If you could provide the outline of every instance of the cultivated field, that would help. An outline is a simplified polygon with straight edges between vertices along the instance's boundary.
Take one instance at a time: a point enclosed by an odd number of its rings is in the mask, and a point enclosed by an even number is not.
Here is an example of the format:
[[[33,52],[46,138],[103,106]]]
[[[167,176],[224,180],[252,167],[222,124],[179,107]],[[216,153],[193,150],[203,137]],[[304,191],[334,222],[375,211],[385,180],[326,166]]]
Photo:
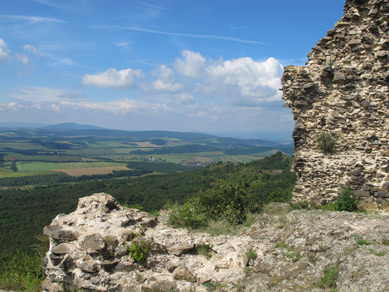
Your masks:
[[[111,167],[104,167],[86,168],[82,168],[64,169],[60,169],[54,170],[52,171],[59,172],[63,172],[71,176],[93,175],[100,174],[106,174],[114,172],[112,171],[126,170],[130,170],[130,169],[124,166],[115,166]]]
[[[288,153],[288,148],[268,141],[249,139],[222,138],[214,136],[192,133],[168,132],[126,132],[110,130],[66,130],[10,129],[0,130],[0,178],[26,176],[46,174],[54,174],[53,171],[66,173],[73,176],[100,174],[107,174],[115,170],[126,170],[126,164],[135,161],[141,162],[174,163],[182,165],[203,166],[213,163],[230,161],[246,163],[274,153],[278,150]]]
[[[30,172],[46,170],[50,171],[59,170],[86,169],[92,168],[97,169],[95,168],[118,167],[125,167],[125,164],[121,163],[113,162],[86,162],[64,163],[40,162],[28,162],[22,161],[24,162],[17,162],[16,164],[19,172]]]

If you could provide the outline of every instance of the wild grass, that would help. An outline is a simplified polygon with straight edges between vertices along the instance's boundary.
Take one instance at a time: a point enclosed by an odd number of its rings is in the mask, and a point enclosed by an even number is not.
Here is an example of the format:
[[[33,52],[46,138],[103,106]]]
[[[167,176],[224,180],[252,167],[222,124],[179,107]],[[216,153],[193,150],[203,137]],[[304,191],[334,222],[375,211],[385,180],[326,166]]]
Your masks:
[[[336,281],[338,277],[339,273],[339,271],[337,266],[328,266],[323,269],[323,275],[320,280],[319,285],[320,288],[335,288],[336,286]]]

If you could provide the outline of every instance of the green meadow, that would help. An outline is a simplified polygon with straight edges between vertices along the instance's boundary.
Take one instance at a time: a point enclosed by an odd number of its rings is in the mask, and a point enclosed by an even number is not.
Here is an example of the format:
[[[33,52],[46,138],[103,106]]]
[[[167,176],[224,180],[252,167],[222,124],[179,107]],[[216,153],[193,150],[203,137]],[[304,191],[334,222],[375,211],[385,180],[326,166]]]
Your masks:
[[[64,163],[42,162],[22,162],[17,162],[16,164],[19,172],[25,172],[48,171],[62,169],[90,168],[105,167],[118,166],[126,166],[122,163],[112,162],[86,162]]]

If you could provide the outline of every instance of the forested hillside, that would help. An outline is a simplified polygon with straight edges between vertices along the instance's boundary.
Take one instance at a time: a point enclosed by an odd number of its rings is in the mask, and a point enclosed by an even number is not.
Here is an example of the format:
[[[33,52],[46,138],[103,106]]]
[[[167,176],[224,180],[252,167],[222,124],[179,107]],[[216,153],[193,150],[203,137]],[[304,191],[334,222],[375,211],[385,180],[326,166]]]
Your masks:
[[[274,196],[287,193],[291,188],[295,179],[294,175],[289,170],[291,158],[279,152],[271,157],[245,164],[220,163],[209,166],[205,168],[187,172],[147,176],[133,179],[117,179],[95,181],[68,185],[37,188],[30,190],[8,190],[0,191],[0,251],[20,249],[29,250],[30,245],[34,243],[34,236],[42,233],[43,226],[49,223],[57,214],[72,212],[76,207],[78,198],[98,192],[106,192],[117,198],[121,204],[134,205],[140,205],[147,211],[155,211],[161,209],[168,201],[182,203],[202,189],[210,188],[216,181],[221,180],[242,185],[246,191],[252,195],[253,200],[265,202],[270,195]],[[271,170],[279,170],[273,175]]]
[[[190,198],[202,191],[213,188],[221,182],[230,183],[245,191],[258,206],[270,200],[288,200],[295,181],[295,176],[290,170],[291,158],[280,152],[272,156],[245,164],[221,163],[213,164],[200,169],[184,172],[165,174],[156,174],[133,178],[110,179],[44,187],[36,187],[32,189],[9,189],[0,191],[0,263],[2,271],[13,271],[20,266],[31,266],[31,269],[39,269],[39,256],[32,246],[40,243],[35,238],[42,234],[43,227],[49,224],[54,217],[61,213],[69,213],[75,210],[79,198],[99,192],[105,192],[110,194],[122,204],[139,207],[150,212],[161,210],[167,202],[184,203]],[[0,280],[8,278],[9,274],[0,274]],[[142,164],[132,164],[132,167],[141,169]],[[12,262],[15,267],[9,267]]]

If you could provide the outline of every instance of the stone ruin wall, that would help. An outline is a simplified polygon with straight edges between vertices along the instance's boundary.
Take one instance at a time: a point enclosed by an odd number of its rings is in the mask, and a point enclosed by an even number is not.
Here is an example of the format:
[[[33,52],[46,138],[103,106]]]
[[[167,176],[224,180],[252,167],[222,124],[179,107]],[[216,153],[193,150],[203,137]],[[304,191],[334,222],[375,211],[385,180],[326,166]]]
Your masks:
[[[388,0],[347,0],[344,10],[344,16],[335,24],[335,28],[328,31],[326,36],[319,41],[308,55],[308,61],[305,66],[298,67],[292,66],[286,67],[282,78],[284,105],[291,108],[295,122],[295,128],[293,134],[295,152],[293,169],[298,179],[292,195],[296,201],[306,200],[321,203],[334,200],[344,187],[350,187],[365,207],[389,207],[389,101],[388,94],[389,74],[388,66],[389,38],[388,34],[389,4]],[[322,133],[331,134],[336,139],[336,153],[326,154],[318,148],[318,139]]]

